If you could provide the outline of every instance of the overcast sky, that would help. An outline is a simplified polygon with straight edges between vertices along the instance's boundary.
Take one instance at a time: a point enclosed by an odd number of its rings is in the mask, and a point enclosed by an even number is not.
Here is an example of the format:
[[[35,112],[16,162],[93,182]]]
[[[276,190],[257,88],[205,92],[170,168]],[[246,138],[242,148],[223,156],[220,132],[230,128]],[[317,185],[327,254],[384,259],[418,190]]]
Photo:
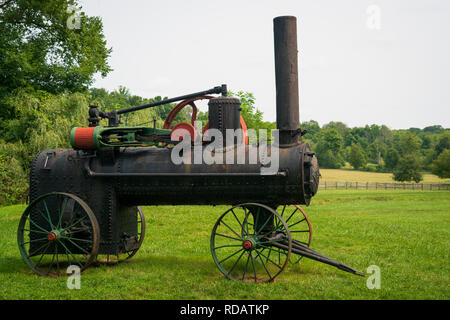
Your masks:
[[[259,110],[264,111],[264,120],[275,121],[275,94],[273,28],[273,18],[280,15],[296,15],[298,30],[300,101],[300,121],[317,120],[321,126],[330,121],[341,121],[352,127],[368,124],[385,124],[391,128],[423,127],[438,124],[450,128],[450,1],[446,0],[339,0],[317,0],[311,1],[289,0],[266,1],[260,0],[221,1],[211,0],[171,1],[115,0],[82,0],[83,10],[88,14],[102,17],[107,45],[113,49],[110,64],[114,70],[105,78],[97,77],[94,86],[113,90],[124,84],[132,93],[144,97],[165,96],[172,97],[203,90],[225,83],[231,91],[243,90],[254,93]]]

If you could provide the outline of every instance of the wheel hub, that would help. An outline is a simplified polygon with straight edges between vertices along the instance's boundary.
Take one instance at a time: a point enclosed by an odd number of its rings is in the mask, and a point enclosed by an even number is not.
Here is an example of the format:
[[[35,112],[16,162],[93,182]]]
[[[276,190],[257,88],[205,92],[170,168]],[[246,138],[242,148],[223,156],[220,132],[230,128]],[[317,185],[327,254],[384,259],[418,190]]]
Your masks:
[[[55,241],[55,240],[60,238],[61,234],[62,233],[58,230],[53,230],[47,235],[47,239],[52,242]]]
[[[242,246],[246,251],[248,251],[252,249],[253,248],[253,244],[252,241],[248,240],[244,240],[246,241],[243,241]]]

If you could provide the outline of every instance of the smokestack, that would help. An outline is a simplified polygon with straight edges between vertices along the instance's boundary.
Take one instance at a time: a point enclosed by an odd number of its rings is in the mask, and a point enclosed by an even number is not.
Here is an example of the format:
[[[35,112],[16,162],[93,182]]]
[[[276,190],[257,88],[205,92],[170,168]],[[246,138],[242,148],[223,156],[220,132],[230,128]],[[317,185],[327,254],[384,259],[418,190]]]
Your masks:
[[[276,93],[276,120],[280,135],[280,146],[296,145],[301,143],[301,136],[299,128],[299,106],[298,83],[298,61],[296,17],[290,16],[282,16],[274,18],[274,37],[275,59]]]

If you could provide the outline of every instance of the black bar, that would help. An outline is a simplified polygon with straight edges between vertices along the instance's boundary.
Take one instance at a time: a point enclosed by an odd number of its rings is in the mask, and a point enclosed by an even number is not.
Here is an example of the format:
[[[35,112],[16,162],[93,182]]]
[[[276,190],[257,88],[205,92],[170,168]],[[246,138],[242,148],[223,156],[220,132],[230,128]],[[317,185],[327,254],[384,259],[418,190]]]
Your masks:
[[[85,161],[85,169],[88,175],[88,176],[109,177],[130,177],[165,176],[186,176],[190,177],[193,176],[197,177],[202,176],[224,176],[228,177],[235,176],[287,176],[287,173],[283,171],[279,171],[273,174],[269,175],[263,175],[260,173],[252,172],[230,173],[223,172],[223,173],[212,172],[184,173],[177,173],[171,172],[163,173],[165,172],[145,173],[147,172],[138,173],[114,172],[108,173],[94,172],[90,167],[89,161]]]
[[[300,245],[296,245],[296,248],[291,248],[291,252],[299,254],[307,258],[320,262],[333,266],[341,270],[360,276],[364,277],[364,273],[360,271],[354,269],[342,263],[322,255],[307,247],[308,250],[299,250],[299,246],[304,247]],[[280,249],[287,250],[289,249],[287,245],[280,243],[274,243],[276,242],[270,244]]]
[[[280,131],[280,138],[279,136],[280,145],[292,145],[299,144],[301,140],[299,128],[299,99],[298,74],[297,28],[296,18],[292,16],[283,16],[274,18],[274,43],[276,92],[276,119],[277,127]]]
[[[199,96],[210,94],[219,94],[226,95],[227,90],[226,85],[221,85],[223,86],[217,86],[211,89],[199,92],[181,96],[160,101],[140,106],[127,108],[120,110],[117,111],[117,114],[122,114],[140,110],[144,109],[158,106],[178,101],[196,97]]]

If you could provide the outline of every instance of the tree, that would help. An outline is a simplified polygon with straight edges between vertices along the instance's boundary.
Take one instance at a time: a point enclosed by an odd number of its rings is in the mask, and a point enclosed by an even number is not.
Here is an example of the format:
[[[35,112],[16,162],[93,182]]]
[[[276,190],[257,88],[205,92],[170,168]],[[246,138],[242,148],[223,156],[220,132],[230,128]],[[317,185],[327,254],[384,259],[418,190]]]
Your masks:
[[[393,148],[389,148],[384,158],[384,162],[386,166],[387,169],[391,171],[397,166],[398,160],[400,157],[401,156],[397,153],[399,152]]]
[[[239,98],[241,103],[241,114],[245,122],[248,129],[252,129],[256,130],[256,136],[249,131],[249,143],[251,144],[259,141],[259,129],[263,129],[267,130],[267,139],[271,141],[272,139],[271,134],[271,130],[276,129],[276,122],[263,121],[263,112],[256,108],[255,103],[255,98],[252,93],[241,91],[235,92],[237,93],[229,92],[227,93],[231,96],[235,96]]]
[[[52,93],[84,91],[93,81],[93,77],[98,71],[104,78],[111,70],[107,60],[112,50],[107,48],[103,33],[103,26],[100,17],[88,17],[82,11],[74,17],[74,12],[79,5],[77,0],[48,0],[44,1],[32,0],[4,0],[0,5],[0,113],[0,118],[14,118],[14,108],[6,103],[8,96],[18,88],[27,88],[31,90],[42,90]],[[71,27],[68,22],[78,17],[80,22],[79,26]]]
[[[420,151],[420,147],[422,143],[419,137],[415,134],[409,131],[401,131],[396,133],[396,140],[395,144],[396,148],[401,156],[403,156],[411,154],[416,154]]]
[[[427,149],[431,148],[432,142],[432,140],[430,136],[422,136],[422,142],[421,149]]]
[[[341,136],[337,130],[333,128],[329,128],[325,129],[322,129],[316,149],[317,156],[320,163],[322,167],[329,168],[340,168],[344,163],[342,152],[343,140]]]
[[[444,132],[444,128],[440,125],[432,125],[434,126],[429,126],[424,128],[423,131],[427,133],[439,134]]]
[[[377,143],[370,143],[366,149],[366,153],[368,158],[368,160],[370,163],[374,163],[379,164],[380,158],[380,152],[379,147]]]
[[[422,174],[420,173],[421,165],[419,159],[412,154],[409,154],[401,158],[400,158],[396,167],[393,172],[393,176],[394,180],[402,182],[407,181],[414,181],[417,183],[422,180]]]
[[[441,178],[450,178],[450,150],[446,148],[437,158],[437,159],[432,162],[431,168],[431,172]]]
[[[380,128],[378,137],[376,139],[377,141],[382,143],[386,145],[390,144],[392,140],[393,135],[392,132],[387,126],[383,125]]]
[[[435,148],[436,150],[436,155],[439,156],[444,150],[449,149],[450,149],[450,131],[446,130],[439,138],[439,141]]]
[[[350,130],[349,129],[345,123],[339,121],[335,122],[334,120],[323,126],[323,129],[327,129],[332,128],[336,129],[337,131],[341,136],[341,137],[345,137],[346,133]]]
[[[239,97],[241,104],[241,114],[245,121],[248,128],[251,128],[256,130],[262,128],[264,123],[263,118],[263,112],[259,110],[255,107],[255,98],[252,93],[241,91],[236,92],[238,93],[229,92],[229,95]]]
[[[362,149],[358,144],[352,144],[349,157],[349,161],[352,166],[356,169],[363,168],[366,164],[366,158]]]
[[[302,122],[300,125],[300,128],[307,131],[306,135],[304,136],[314,142],[317,142],[318,137],[321,129],[317,121],[313,120],[309,120],[311,121]]]

